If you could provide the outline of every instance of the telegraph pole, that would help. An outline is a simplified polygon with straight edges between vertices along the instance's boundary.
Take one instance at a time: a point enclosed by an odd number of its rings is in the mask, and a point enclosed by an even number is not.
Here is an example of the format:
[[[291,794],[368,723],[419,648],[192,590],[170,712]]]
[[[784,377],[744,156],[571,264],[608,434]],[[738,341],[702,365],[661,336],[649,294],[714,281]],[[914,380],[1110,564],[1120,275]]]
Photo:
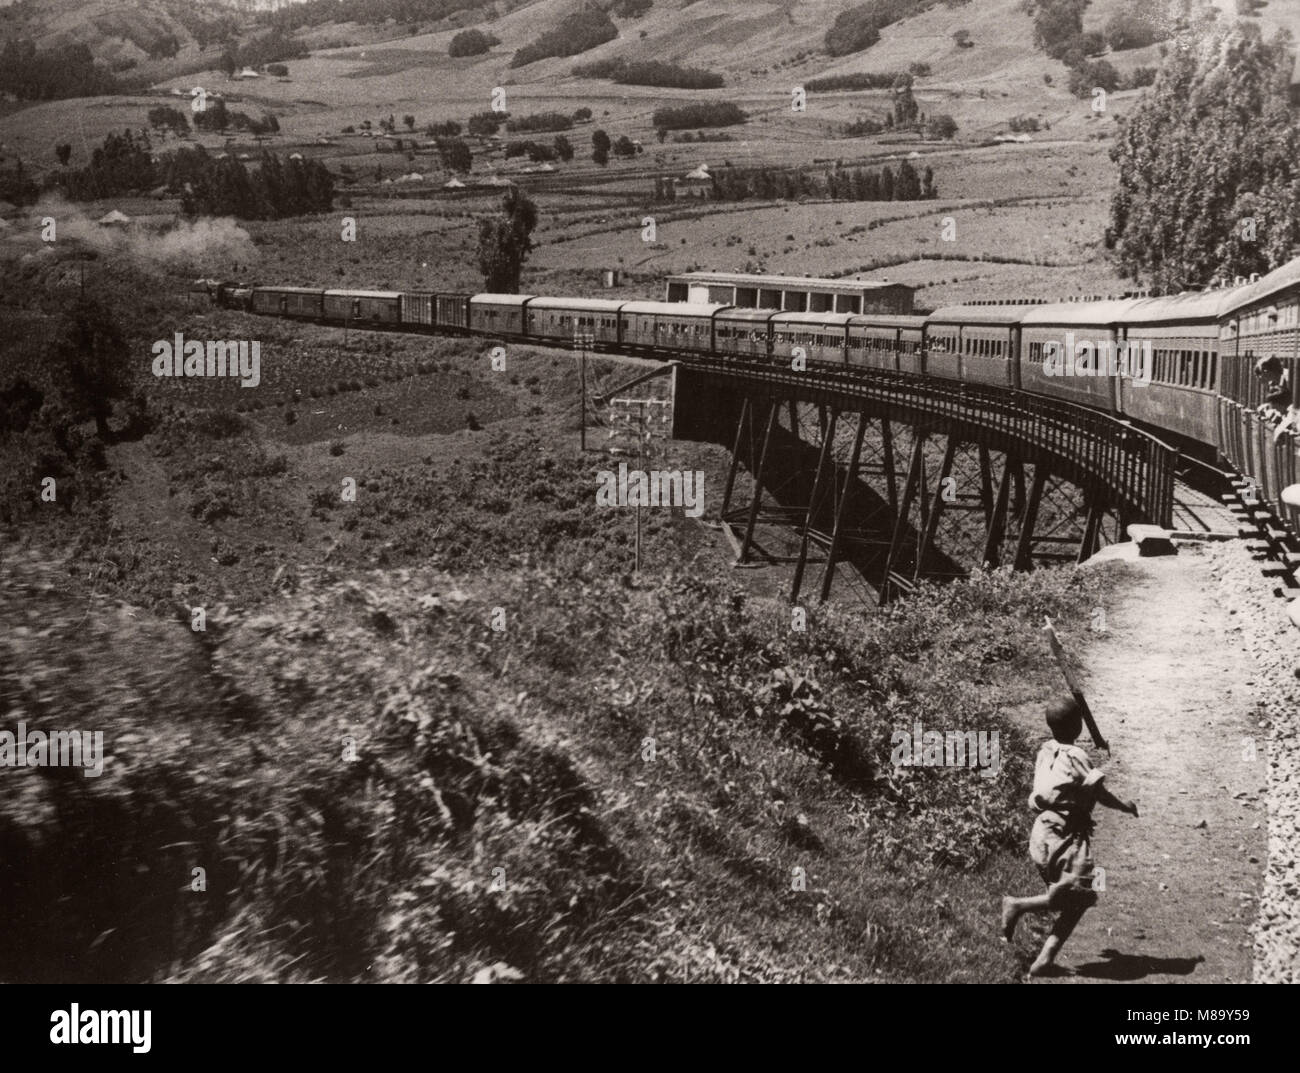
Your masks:
[[[581,384],[580,407],[580,448],[581,452],[586,452],[586,407],[587,403],[586,358],[587,348],[594,343],[594,334],[575,329],[574,343],[580,350],[580,372]]]

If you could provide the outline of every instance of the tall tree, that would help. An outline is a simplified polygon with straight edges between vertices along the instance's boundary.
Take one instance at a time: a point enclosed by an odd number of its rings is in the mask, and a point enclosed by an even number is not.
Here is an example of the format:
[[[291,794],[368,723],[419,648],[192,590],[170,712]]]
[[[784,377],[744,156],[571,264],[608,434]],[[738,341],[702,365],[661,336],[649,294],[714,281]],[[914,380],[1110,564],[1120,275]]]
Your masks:
[[[485,291],[492,293],[517,293],[524,260],[535,247],[530,237],[537,224],[537,207],[527,194],[512,185],[503,198],[500,213],[479,221],[478,262],[485,279]]]
[[[63,375],[62,389],[78,417],[94,417],[98,437],[106,442],[110,437],[109,418],[112,413],[112,400],[124,396],[130,384],[129,363],[130,351],[123,331],[107,306],[92,296],[84,296],[75,303],[57,340],[56,360]]]
[[[899,75],[893,86],[893,114],[896,125],[905,126],[916,122],[919,111],[919,106],[915,99],[912,90],[913,80],[911,75],[905,73]]]
[[[1180,27],[1154,85],[1126,118],[1110,155],[1118,169],[1118,187],[1113,196],[1105,244],[1114,251],[1122,272],[1163,292],[1197,288],[1214,279],[1267,271],[1285,261],[1300,241],[1300,117],[1288,107],[1288,77],[1292,66],[1284,36],[1265,43],[1256,24],[1201,17]]]

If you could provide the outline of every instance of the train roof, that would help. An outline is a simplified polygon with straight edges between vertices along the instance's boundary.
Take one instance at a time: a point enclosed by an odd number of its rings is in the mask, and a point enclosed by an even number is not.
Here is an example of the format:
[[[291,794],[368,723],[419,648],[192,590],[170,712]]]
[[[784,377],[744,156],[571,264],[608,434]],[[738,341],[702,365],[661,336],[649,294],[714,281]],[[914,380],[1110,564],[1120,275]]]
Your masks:
[[[257,285],[252,289],[256,290],[281,293],[312,294],[318,295],[323,293],[323,288],[315,288],[292,286],[264,285]]]
[[[471,303],[483,303],[499,305],[520,306],[537,296],[526,294],[510,294],[485,292],[472,295]]]
[[[327,289],[324,293],[328,297],[363,298],[371,298],[396,300],[401,298],[403,292],[371,290]]]
[[[610,312],[616,312],[628,303],[624,300],[573,298],[537,297],[532,304],[534,308],[559,308],[568,310]]]
[[[1129,298],[1086,302],[1060,302],[1031,307],[1022,315],[1021,322],[1024,326],[1104,326],[1127,320],[1129,312],[1139,300]]]
[[[773,319],[773,324],[804,324],[845,326],[854,318],[855,314],[823,312],[816,313],[800,312],[780,312]]]
[[[974,305],[944,307],[932,313],[925,318],[926,324],[1012,325],[1020,323],[1024,318],[1027,311],[1042,308],[1035,305]]]
[[[709,317],[718,311],[729,307],[722,304],[712,304],[637,300],[628,302],[622,306],[625,313]]]
[[[903,328],[921,330],[924,326],[926,317],[917,315],[913,316],[894,314],[853,314],[850,327],[874,327]]]
[[[1262,277],[1254,283],[1233,289],[1228,295],[1228,299],[1220,311],[1220,315],[1228,315],[1246,307],[1267,301],[1280,291],[1300,285],[1300,258],[1296,258]],[[1300,56],[1296,62],[1300,63]]]
[[[775,316],[779,315],[783,311],[774,309],[752,309],[741,307],[728,307],[718,314],[718,320],[765,323]]]
[[[1231,288],[1199,292],[1187,292],[1172,296],[1136,300],[1126,319],[1133,323],[1155,323],[1189,321],[1215,321],[1221,316],[1225,306],[1231,301],[1241,288]]]

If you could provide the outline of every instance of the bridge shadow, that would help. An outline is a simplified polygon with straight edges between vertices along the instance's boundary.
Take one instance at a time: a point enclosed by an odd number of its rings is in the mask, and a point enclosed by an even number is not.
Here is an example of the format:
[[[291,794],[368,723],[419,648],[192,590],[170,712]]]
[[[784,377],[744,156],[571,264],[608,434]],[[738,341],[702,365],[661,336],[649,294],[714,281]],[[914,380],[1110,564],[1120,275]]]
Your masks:
[[[877,593],[884,582],[888,548],[898,519],[882,489],[878,490],[860,473],[854,481],[842,521],[842,538],[837,556],[837,571],[850,565]],[[773,430],[763,474],[763,506],[789,510],[796,523],[786,522],[796,534],[813,493],[821,448],[810,444],[779,423]],[[932,543],[921,564],[921,576],[946,576],[965,575],[969,569]],[[902,532],[902,559],[894,563],[893,569],[911,574],[915,568],[915,555],[922,535],[909,519]],[[835,499],[824,484],[813,518],[813,530],[829,535],[834,527]],[[732,450],[734,427],[701,437]],[[812,547],[809,554],[810,565],[824,561],[825,548]],[[734,496],[732,510],[749,502],[747,498]],[[845,476],[843,467],[837,467],[835,477],[841,488]],[[746,465],[748,459],[742,457],[741,471],[753,478]],[[897,481],[900,498],[904,481],[901,473]],[[811,591],[806,581],[805,592]]]

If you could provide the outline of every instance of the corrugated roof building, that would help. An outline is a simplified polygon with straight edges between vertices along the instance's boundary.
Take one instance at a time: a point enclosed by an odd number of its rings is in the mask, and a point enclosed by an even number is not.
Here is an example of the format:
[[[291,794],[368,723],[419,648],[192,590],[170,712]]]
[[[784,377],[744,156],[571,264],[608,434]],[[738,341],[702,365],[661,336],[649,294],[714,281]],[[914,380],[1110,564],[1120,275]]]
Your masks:
[[[691,272],[669,276],[666,282],[665,297],[668,302],[714,303],[745,308],[778,310],[789,312],[879,313],[910,314],[913,309],[914,288],[900,283],[850,278],[829,279],[823,278],[717,272]]]

